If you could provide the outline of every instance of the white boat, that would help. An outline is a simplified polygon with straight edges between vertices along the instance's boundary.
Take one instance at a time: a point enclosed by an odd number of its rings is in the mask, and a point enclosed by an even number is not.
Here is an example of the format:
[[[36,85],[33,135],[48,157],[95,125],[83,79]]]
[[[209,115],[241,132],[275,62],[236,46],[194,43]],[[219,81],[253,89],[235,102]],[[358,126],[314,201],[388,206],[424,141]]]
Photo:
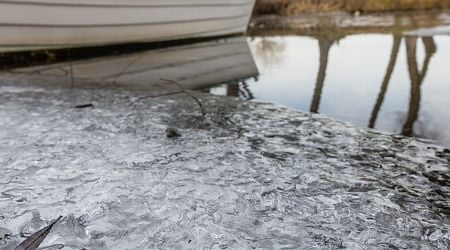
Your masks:
[[[172,88],[179,90],[177,86],[169,84],[160,79],[169,79],[179,82],[185,89],[201,89],[223,83],[236,83],[258,75],[258,71],[245,36],[228,38],[199,43],[145,51],[129,54],[94,58],[46,65],[16,69],[9,72],[18,74],[37,75],[54,78],[59,85],[64,82],[69,83],[71,72],[76,84],[91,83],[119,86],[138,89],[146,89],[150,88],[154,90]]]
[[[251,14],[255,0],[0,0],[0,51],[14,51],[107,45],[114,44],[144,42],[152,42],[218,36],[241,33],[245,33]]]

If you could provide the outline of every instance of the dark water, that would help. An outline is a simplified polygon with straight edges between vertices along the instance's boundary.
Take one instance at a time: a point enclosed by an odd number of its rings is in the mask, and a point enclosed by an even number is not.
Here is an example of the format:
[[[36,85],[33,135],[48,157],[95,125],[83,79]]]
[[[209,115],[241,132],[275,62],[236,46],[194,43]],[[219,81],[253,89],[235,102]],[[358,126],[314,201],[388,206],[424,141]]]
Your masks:
[[[257,81],[248,81],[241,87],[244,98],[273,102],[303,111],[321,113],[334,118],[362,126],[371,127],[385,131],[435,140],[445,145],[450,145],[450,69],[450,36],[440,35],[429,37],[382,35],[362,35],[348,36],[340,40],[319,39],[299,36],[259,37],[249,38],[249,43],[261,75]],[[220,87],[211,91],[219,94],[224,92]]]

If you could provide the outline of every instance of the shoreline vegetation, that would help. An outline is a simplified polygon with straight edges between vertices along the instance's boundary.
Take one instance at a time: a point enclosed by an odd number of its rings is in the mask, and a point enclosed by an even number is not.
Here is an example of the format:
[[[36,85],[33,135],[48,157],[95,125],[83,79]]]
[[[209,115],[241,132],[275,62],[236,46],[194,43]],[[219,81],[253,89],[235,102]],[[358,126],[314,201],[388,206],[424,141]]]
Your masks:
[[[297,16],[281,16],[267,15],[254,17],[251,23],[247,34],[252,37],[259,36],[278,36],[295,35],[315,37],[333,37],[333,39],[338,40],[346,36],[351,35],[364,33],[365,34],[394,34],[399,35],[422,28],[430,28],[445,25],[450,25],[450,11],[417,11],[408,13],[402,12],[371,13],[359,16],[348,13],[341,12],[337,13],[319,14],[309,13]]]
[[[366,12],[385,12],[408,11],[429,10],[450,9],[450,0],[257,0],[256,6],[254,12],[254,16],[269,15],[292,16],[304,13],[337,12],[361,13]]]

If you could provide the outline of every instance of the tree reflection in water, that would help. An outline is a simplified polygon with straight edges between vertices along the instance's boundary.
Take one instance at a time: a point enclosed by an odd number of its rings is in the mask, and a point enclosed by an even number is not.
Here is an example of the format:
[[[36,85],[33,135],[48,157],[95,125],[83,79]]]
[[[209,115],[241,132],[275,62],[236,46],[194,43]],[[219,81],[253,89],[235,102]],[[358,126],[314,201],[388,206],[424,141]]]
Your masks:
[[[411,83],[410,98],[409,110],[402,132],[403,135],[410,136],[414,135],[413,128],[414,130],[414,124],[417,120],[420,107],[421,93],[421,86],[423,82],[428,71],[430,61],[432,57],[435,53],[437,49],[432,37],[422,38],[426,53],[422,69],[419,72],[416,53],[417,42],[418,38],[413,36],[405,37],[406,44],[408,69]]]
[[[259,62],[262,68],[267,68],[271,65],[279,65],[282,61],[284,57],[285,44],[284,44],[283,40],[279,39],[275,40],[264,36],[262,37],[254,38],[250,40],[250,44],[252,42],[253,54],[256,58],[256,61]]]
[[[374,128],[376,123],[377,118],[386,94],[389,83],[396,64],[401,43],[402,38],[398,35],[394,35],[393,47],[391,52],[390,59],[383,81],[379,95],[378,95],[376,103],[372,112],[368,127],[370,128]]]
[[[433,139],[439,139],[439,128],[437,128],[432,115],[421,114],[424,116],[420,119],[419,115],[422,93],[422,86],[433,58],[437,51],[437,47],[433,37],[404,36],[395,32],[392,36],[392,45],[382,81],[376,96],[374,96],[375,101],[369,109],[369,116],[368,125],[363,119],[362,124],[366,123],[369,128],[382,127],[388,123],[400,129],[400,133],[407,136],[416,136]],[[399,57],[401,51],[402,45],[405,45],[406,57],[406,63],[408,90],[401,92],[405,93],[409,92],[408,103],[408,108],[398,120],[384,121],[379,121],[383,106],[386,101],[387,95],[397,67],[402,65],[396,65],[400,62]],[[322,34],[314,36],[319,52],[319,63],[315,79],[315,83],[311,102],[301,104],[300,109],[307,110],[313,113],[319,113],[325,87],[325,83],[330,66],[329,64],[331,49],[346,35],[338,34]],[[284,38],[263,36],[254,38],[250,41],[254,56],[264,74],[269,74],[273,66],[278,66],[284,64],[283,59],[288,58],[292,55],[287,55],[289,45]],[[244,82],[229,87],[228,95],[239,96],[243,99],[254,99],[253,95],[245,82]],[[422,62],[418,62],[417,55],[418,42],[422,42],[425,51],[425,55]],[[292,75],[286,76],[290,81],[295,82],[291,78],[295,77],[296,71]],[[393,88],[392,93],[396,92],[398,88]],[[288,68],[285,73],[292,73]],[[398,102],[394,100],[388,100],[391,102]],[[402,98],[398,96],[393,98]],[[256,87],[254,90],[258,91]]]
[[[414,124],[417,120],[420,107],[421,91],[421,86],[428,71],[429,65],[433,55],[435,54],[437,50],[433,37],[423,37],[422,39],[425,49],[425,57],[422,70],[420,72],[418,68],[416,47],[418,38],[413,36],[405,37],[407,61],[409,76],[411,83],[409,111],[401,133],[407,136],[413,136]],[[402,39],[400,36],[394,35],[394,40],[389,62],[385,76],[375,105],[370,119],[368,127],[374,128],[376,123],[377,118],[385,97],[387,90],[397,59]]]
[[[326,76],[326,70],[327,72],[329,53],[331,48],[335,40],[324,37],[318,37],[320,54],[319,64],[319,68],[315,87],[310,109],[310,112],[314,113],[318,113],[322,94],[323,89]]]
[[[413,136],[414,123],[417,121],[420,107],[421,91],[421,86],[428,71],[429,65],[433,56],[437,50],[433,37],[424,37],[421,39],[425,48],[425,57],[422,69],[419,71],[418,67],[416,46],[418,38],[414,36],[408,36],[404,38],[406,45],[408,69],[411,83],[410,96],[410,101],[408,114],[401,133],[406,136]],[[310,112],[315,113],[319,112],[320,103],[325,81],[330,49],[334,43],[335,40],[322,37],[318,37],[320,54],[319,67],[316,83],[310,109]],[[389,83],[396,65],[402,39],[400,35],[393,35],[393,45],[387,69],[382,83],[381,88],[371,115],[368,127],[374,128],[388,88]]]
[[[239,97],[244,100],[250,100],[254,99],[254,96],[249,87],[246,81],[240,81],[242,82],[238,82],[227,84],[226,93],[227,96]]]

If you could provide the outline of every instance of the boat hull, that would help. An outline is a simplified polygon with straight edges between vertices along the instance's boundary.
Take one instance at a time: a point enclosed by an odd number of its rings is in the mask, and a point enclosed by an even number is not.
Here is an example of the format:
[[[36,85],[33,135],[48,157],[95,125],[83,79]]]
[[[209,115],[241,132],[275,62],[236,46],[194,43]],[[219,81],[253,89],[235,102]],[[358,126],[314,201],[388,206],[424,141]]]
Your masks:
[[[0,51],[18,51],[40,49],[92,46],[126,43],[163,41],[225,35],[245,32],[255,0],[233,0],[222,3],[216,0],[170,0],[166,1],[134,0],[126,1],[126,5],[122,2],[110,0],[94,0],[90,1],[80,0],[46,0],[34,1],[18,0],[14,1],[0,1]]]
[[[76,83],[89,82],[140,89],[154,89],[171,87],[178,91],[178,86],[169,84],[160,79],[169,79],[177,81],[187,89],[199,89],[223,83],[237,82],[259,75],[258,70],[245,37],[233,37],[205,42],[159,49],[155,49],[127,54],[102,57],[72,61],[71,63],[63,62],[46,65],[15,69],[9,71],[12,73],[53,77],[60,79],[58,83],[67,82],[67,79],[73,78]]]

